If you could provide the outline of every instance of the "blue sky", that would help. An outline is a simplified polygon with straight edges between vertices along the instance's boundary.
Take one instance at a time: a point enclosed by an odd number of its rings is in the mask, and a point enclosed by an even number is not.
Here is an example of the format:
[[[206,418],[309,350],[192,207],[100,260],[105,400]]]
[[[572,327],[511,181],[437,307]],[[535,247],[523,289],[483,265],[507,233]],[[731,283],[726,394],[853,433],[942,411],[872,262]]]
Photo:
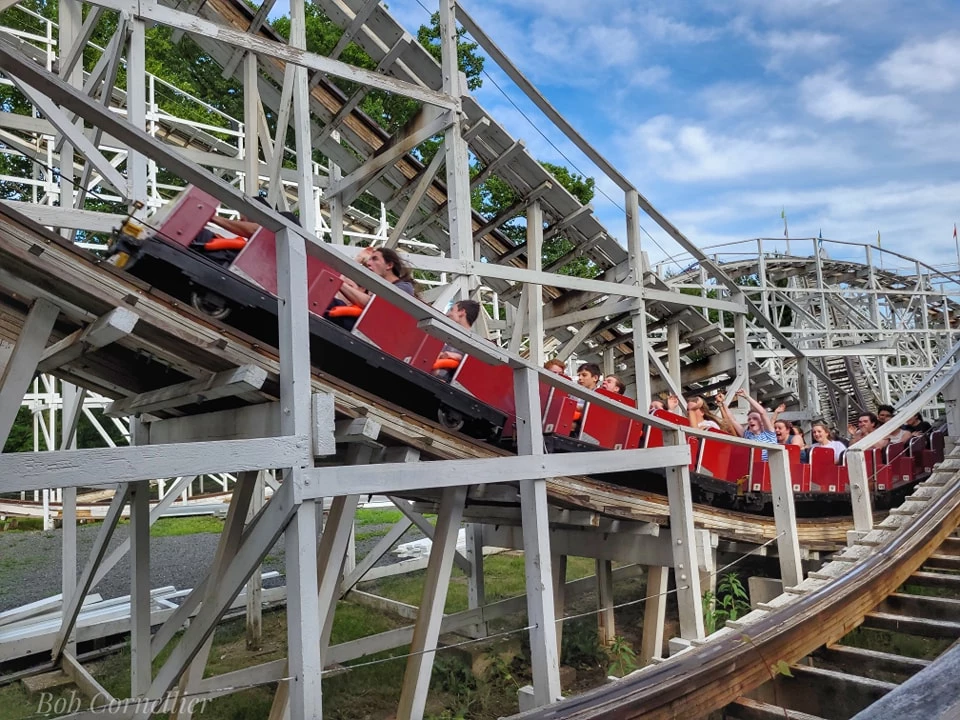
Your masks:
[[[462,0],[473,17],[563,114],[691,239],[701,246],[747,238],[783,236],[782,207],[786,210],[791,238],[816,236],[852,242],[875,242],[880,230],[882,245],[943,267],[958,266],[952,225],[960,219],[960,4],[954,0],[711,0],[638,3],[634,0]],[[622,195],[488,62],[488,73],[524,112],[519,112],[488,78],[476,95],[487,110],[515,136],[523,138],[538,159],[574,166],[597,178],[602,189],[619,203]],[[390,0],[389,9],[410,32],[426,21],[429,14],[416,0]],[[622,214],[600,194],[594,204],[603,222],[623,240]],[[669,254],[678,250],[647,220],[644,225]],[[551,139],[552,145],[536,133],[524,113]],[[652,258],[662,255],[646,237]]]
[[[460,0],[481,26],[575,127],[661,211],[700,247],[759,237],[783,238],[782,208],[786,211],[791,239],[816,237],[856,243],[876,243],[879,229],[883,248],[919,258],[939,268],[957,270],[959,256],[951,233],[960,216],[960,1],[944,0],[647,0]],[[625,239],[621,194],[488,60],[484,87],[475,93],[485,108],[539,159],[572,166],[596,178],[601,191],[593,201],[599,218],[621,241]],[[436,0],[388,0],[389,10],[411,34],[427,20]],[[643,236],[653,261],[680,251],[647,217],[642,225],[662,248]],[[854,251],[827,245],[833,257]],[[280,0],[273,14],[286,11],[287,1]]]

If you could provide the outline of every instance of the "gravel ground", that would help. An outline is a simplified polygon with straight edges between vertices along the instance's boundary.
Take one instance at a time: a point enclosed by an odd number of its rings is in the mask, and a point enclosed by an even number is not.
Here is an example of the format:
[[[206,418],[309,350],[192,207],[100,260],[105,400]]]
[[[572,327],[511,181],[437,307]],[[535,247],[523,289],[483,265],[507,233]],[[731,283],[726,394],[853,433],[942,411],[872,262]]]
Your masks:
[[[0,532],[0,612],[60,593],[62,530],[48,531],[14,531]],[[152,588],[174,585],[179,590],[193,588],[205,577],[217,546],[219,535],[210,533],[151,538],[150,576]],[[125,555],[93,591],[106,599],[129,594],[130,578],[129,558]],[[284,541],[282,535],[263,562],[264,571],[278,571],[282,576],[264,582],[265,588],[284,584]],[[78,553],[78,573],[82,570],[100,526],[80,526],[77,531]],[[120,545],[128,536],[130,526],[122,525],[117,528],[110,544],[109,551]],[[380,539],[376,537],[357,542],[357,559],[361,559]],[[377,530],[387,531],[391,525],[364,525],[357,532],[367,533]],[[401,540],[401,544],[424,536],[415,529],[410,529]],[[387,565],[399,561],[396,556],[388,553],[376,565]]]

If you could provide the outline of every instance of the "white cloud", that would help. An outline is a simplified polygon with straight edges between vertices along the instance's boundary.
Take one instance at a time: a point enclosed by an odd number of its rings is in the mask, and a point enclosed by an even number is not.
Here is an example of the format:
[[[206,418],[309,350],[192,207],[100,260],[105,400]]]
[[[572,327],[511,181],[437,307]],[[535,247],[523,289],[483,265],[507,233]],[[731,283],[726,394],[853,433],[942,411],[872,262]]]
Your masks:
[[[898,124],[913,124],[923,119],[924,114],[914,103],[899,95],[893,94],[871,95],[856,90],[840,76],[838,71],[834,70],[806,77],[800,84],[801,95],[808,112],[827,121],[853,120],[859,122],[874,121]]]
[[[628,72],[627,82],[629,87],[638,87],[651,88],[660,86],[670,78],[671,74],[671,70],[667,67],[660,65],[654,65],[646,68],[638,68]]]
[[[769,103],[771,95],[776,91],[769,88],[762,88],[755,84],[743,82],[738,83],[730,82],[722,82],[704,88],[700,93],[700,98],[706,110],[713,116],[738,116],[757,111]]]
[[[697,43],[704,42],[714,39],[720,32],[719,28],[708,27],[693,25],[656,12],[649,11],[640,15],[637,23],[640,29],[645,35],[654,39],[671,43]]]
[[[786,171],[858,166],[860,162],[851,152],[791,126],[774,125],[752,129],[731,129],[725,132],[715,132],[702,125],[686,123],[669,116],[662,115],[651,119],[636,128],[631,135],[629,150],[646,169],[670,180],[689,181],[735,180]]]
[[[877,67],[886,81],[894,88],[927,92],[944,92],[960,85],[960,33],[949,33],[929,42],[916,42],[904,45],[894,52]]]
[[[790,54],[799,53],[818,53],[837,46],[841,40],[839,36],[818,31],[797,30],[788,32],[778,31],[769,32],[759,38],[759,43],[763,46],[776,53]]]

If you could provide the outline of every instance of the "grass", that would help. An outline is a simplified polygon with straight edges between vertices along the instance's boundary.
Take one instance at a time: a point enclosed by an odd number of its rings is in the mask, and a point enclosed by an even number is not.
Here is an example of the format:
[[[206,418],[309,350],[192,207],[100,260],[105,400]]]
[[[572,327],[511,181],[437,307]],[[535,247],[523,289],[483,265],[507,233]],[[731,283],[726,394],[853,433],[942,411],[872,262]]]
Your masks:
[[[357,511],[356,516],[356,527],[374,525],[393,524],[400,520],[403,516],[399,510],[393,510],[385,508],[362,508]]]
[[[323,678],[324,716],[338,720],[383,717],[396,710],[406,664],[404,657],[409,647],[401,647],[345,664],[357,667],[341,674],[330,674]],[[284,658],[287,653],[286,614],[283,610],[263,613],[263,632],[261,648],[253,652],[246,648],[244,619],[236,619],[218,626],[204,676],[209,677]],[[432,686],[426,716],[436,718],[459,717],[469,707],[469,718],[489,720],[517,711],[514,682],[503,688],[478,677],[467,687]],[[410,624],[408,620],[348,602],[339,602],[330,638],[332,646]],[[276,685],[272,682],[212,700],[197,716],[207,720],[261,720],[269,715]],[[518,553],[508,553],[485,558],[485,583],[488,603],[525,593],[524,557]],[[130,696],[130,648],[88,666],[102,685],[117,698]],[[22,720],[36,718],[38,698],[29,696],[18,683],[0,688],[0,720]],[[425,572],[420,572],[367,584],[381,594],[416,605],[420,603]],[[223,523],[211,517],[161,519],[154,528],[164,535],[219,532]],[[446,604],[447,613],[467,609],[466,577],[455,567]],[[593,574],[594,561],[581,558],[568,559],[568,580]],[[399,519],[396,511],[368,510],[365,524],[377,525]],[[154,659],[154,673],[160,668],[176,645],[175,640]],[[491,652],[501,652],[504,647],[502,642],[491,645]],[[70,697],[70,687],[53,697]],[[455,654],[441,653],[438,658],[456,658]],[[158,720],[169,720],[165,714],[157,713]],[[463,672],[472,677],[469,662]],[[442,664],[434,680],[443,674]],[[366,664],[379,658],[384,662]]]
[[[0,520],[0,530],[5,531],[34,531],[43,529],[43,518],[23,517],[14,518],[12,517],[5,520]]]
[[[360,542],[367,541],[373,539],[377,539],[385,536],[388,531],[386,530],[375,529],[375,530],[362,531],[355,534],[355,541]]]
[[[151,526],[150,537],[167,537],[207,533],[218,534],[223,531],[224,521],[218,517],[208,516],[194,516],[170,518],[160,518]]]
[[[224,521],[217,517],[207,515],[181,517],[159,518],[151,527],[151,537],[164,537],[188,535],[202,533],[219,534],[223,529]],[[7,525],[4,529],[0,522],[0,528],[9,531],[37,531],[43,529],[41,518],[18,518],[4,521]],[[86,521],[83,525],[100,525],[102,521]],[[119,521],[119,525],[129,525],[129,520],[124,518]]]
[[[484,582],[487,602],[494,602],[522,594],[526,592],[524,558],[522,554],[505,553],[486,557],[484,561]],[[408,604],[420,605],[425,571],[418,571],[412,573],[384,578],[373,583],[365,589]],[[455,566],[453,571],[445,605],[445,613],[457,612],[468,608],[466,575]],[[592,559],[570,557],[567,563],[567,581],[578,579],[594,573],[595,563]]]
[[[844,637],[842,643],[849,646],[895,654],[911,658],[922,659],[933,659],[937,657],[953,644],[954,640],[950,638],[925,638],[899,633],[860,627],[856,629]]]

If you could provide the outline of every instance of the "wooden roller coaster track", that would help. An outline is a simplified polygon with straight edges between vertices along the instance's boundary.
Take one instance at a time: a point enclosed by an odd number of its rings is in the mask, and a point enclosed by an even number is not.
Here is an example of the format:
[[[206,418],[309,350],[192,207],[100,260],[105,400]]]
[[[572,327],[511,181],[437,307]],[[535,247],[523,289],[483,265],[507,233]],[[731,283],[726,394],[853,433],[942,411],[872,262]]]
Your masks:
[[[796,663],[822,646],[835,643],[871,616],[871,612],[928,562],[951,538],[960,523],[960,452],[954,451],[908,499],[874,530],[798,586],[680,654],[609,685],[550,707],[516,716],[529,720],[602,718],[616,720],[639,718],[697,718],[728,705],[774,677],[773,665]],[[940,559],[956,567],[955,554]]]
[[[269,379],[261,393],[264,403],[275,399],[279,361],[275,350],[203,315],[106,264],[13,211],[0,209],[0,299],[6,319],[0,326],[0,339],[15,341],[27,306],[40,296],[53,302],[64,311],[53,336],[57,339],[83,327],[117,307],[131,307],[140,318],[132,333],[112,345],[82,357],[54,372],[65,379],[115,398],[154,389],[157,385],[156,368],[137,372],[135,358],[148,357],[191,379],[245,365],[255,365],[267,370]],[[369,417],[382,425],[381,433],[393,442],[420,450],[424,457],[439,459],[494,457],[504,451],[445,429],[316,370],[313,379],[313,390],[333,393],[339,417]],[[670,516],[665,496],[632,490],[586,477],[556,478],[549,482],[550,502],[561,507],[582,509],[610,517],[667,524]],[[697,505],[695,523],[724,537],[761,544],[775,537],[774,519]],[[843,544],[850,526],[849,517],[799,520],[799,541],[809,548],[830,549]],[[176,381],[160,378],[161,385]]]

